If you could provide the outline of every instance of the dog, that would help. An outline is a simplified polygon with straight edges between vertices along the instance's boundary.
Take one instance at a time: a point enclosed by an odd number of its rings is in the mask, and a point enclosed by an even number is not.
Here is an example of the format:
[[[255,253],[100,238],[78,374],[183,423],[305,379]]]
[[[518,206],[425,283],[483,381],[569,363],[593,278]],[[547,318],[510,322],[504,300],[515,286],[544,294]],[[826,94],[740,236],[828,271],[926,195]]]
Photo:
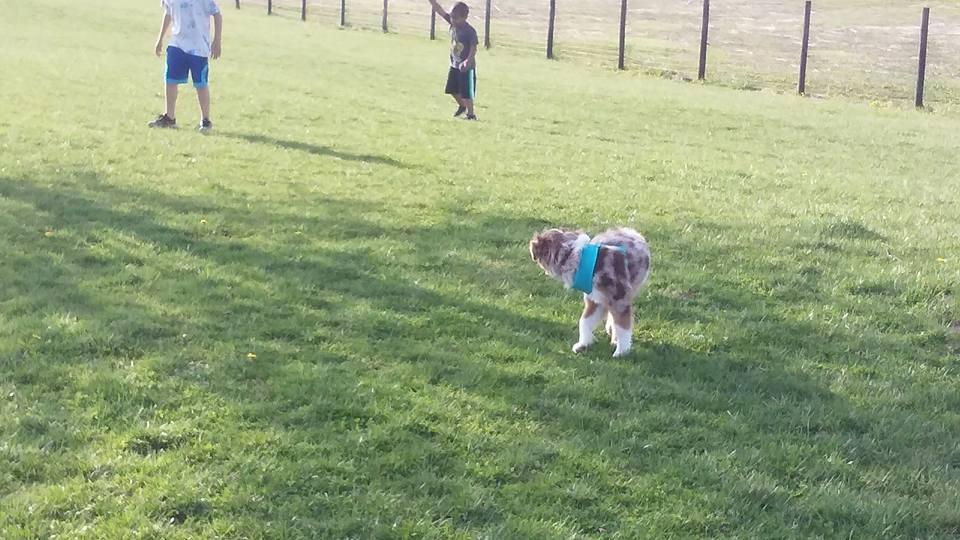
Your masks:
[[[530,255],[546,274],[563,282],[566,288],[574,288],[584,293],[585,306],[579,322],[579,339],[573,347],[575,353],[583,352],[593,343],[595,329],[602,319],[607,318],[606,330],[616,348],[613,357],[620,357],[628,353],[632,345],[633,315],[633,299],[647,280],[650,271],[651,255],[646,239],[634,229],[622,227],[608,230],[591,240],[586,233],[553,228],[535,234],[529,244]]]

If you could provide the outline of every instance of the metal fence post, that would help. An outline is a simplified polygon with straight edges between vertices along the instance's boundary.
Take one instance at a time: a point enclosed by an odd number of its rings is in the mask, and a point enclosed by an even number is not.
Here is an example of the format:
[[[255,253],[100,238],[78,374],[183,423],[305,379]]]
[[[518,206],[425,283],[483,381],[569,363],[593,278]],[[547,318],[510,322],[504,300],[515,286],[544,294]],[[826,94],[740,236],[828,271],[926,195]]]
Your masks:
[[[619,70],[625,70],[625,44],[626,30],[627,8],[628,0],[621,0],[620,24],[619,33],[618,67]]]
[[[267,0],[267,14],[270,15],[272,14],[272,0]]]
[[[554,42],[555,17],[556,11],[556,0],[549,0],[549,20],[548,27],[547,46],[546,55],[547,59],[554,59],[554,54],[553,50]]]
[[[806,76],[808,52],[809,40],[809,34],[811,14],[812,4],[811,0],[805,1],[805,9],[803,27],[801,55],[798,88],[798,95],[805,95]]]
[[[431,6],[430,27],[429,33],[431,41],[436,39],[436,13],[435,9]]]
[[[301,0],[301,19],[302,21],[306,21],[307,6],[307,0]]]
[[[491,47],[490,36],[491,9],[492,0],[486,0],[486,5],[484,27],[484,45],[485,49],[489,49]]]
[[[387,34],[388,31],[388,0],[383,0],[382,24],[382,31]]]
[[[930,7],[924,7],[922,13],[918,67],[918,75],[917,80],[915,105],[919,108],[923,107],[925,75],[927,50],[928,33],[929,17]]]
[[[340,5],[340,26],[342,27],[346,26],[346,0],[341,0]]]
[[[701,34],[700,54],[699,59],[698,80],[704,80],[706,71],[707,47],[708,39],[709,17],[709,0],[703,0],[703,10]]]

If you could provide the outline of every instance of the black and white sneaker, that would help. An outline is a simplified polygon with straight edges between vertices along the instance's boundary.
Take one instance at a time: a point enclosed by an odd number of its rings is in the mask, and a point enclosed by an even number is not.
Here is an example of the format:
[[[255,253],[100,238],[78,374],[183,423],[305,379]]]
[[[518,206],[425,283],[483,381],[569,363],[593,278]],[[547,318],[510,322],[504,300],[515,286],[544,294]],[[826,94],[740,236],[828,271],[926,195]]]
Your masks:
[[[213,123],[208,119],[203,119],[201,123],[197,129],[200,133],[206,133],[210,132],[213,128]]]
[[[176,128],[176,120],[169,117],[165,113],[160,115],[154,120],[147,125],[151,128]]]
[[[467,120],[477,121],[478,119],[476,115],[474,114],[469,114],[464,118]]]
[[[460,106],[453,115],[454,117],[458,117],[462,115],[466,110],[466,107],[462,106]]]

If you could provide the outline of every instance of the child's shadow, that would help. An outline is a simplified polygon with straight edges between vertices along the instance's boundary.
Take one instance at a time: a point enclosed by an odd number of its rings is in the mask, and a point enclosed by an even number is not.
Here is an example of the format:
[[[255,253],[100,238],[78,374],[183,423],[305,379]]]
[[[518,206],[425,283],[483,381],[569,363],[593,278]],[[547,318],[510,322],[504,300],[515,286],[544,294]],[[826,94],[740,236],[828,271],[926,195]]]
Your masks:
[[[341,151],[330,147],[297,141],[279,139],[264,135],[226,132],[218,132],[218,135],[248,142],[269,145],[277,147],[301,151],[315,155],[334,157],[342,160],[387,165],[400,168],[411,169],[415,167],[389,157],[380,155],[362,154]]]

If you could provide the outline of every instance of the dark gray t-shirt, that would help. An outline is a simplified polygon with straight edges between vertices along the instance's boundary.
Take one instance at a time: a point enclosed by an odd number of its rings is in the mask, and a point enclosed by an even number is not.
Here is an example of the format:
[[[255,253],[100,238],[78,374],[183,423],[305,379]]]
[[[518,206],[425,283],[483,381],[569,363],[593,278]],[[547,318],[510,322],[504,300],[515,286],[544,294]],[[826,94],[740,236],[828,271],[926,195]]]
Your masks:
[[[450,54],[451,67],[458,68],[461,63],[468,58],[473,48],[478,46],[478,36],[476,31],[469,23],[465,23],[460,27],[452,25],[450,27],[451,47]]]

